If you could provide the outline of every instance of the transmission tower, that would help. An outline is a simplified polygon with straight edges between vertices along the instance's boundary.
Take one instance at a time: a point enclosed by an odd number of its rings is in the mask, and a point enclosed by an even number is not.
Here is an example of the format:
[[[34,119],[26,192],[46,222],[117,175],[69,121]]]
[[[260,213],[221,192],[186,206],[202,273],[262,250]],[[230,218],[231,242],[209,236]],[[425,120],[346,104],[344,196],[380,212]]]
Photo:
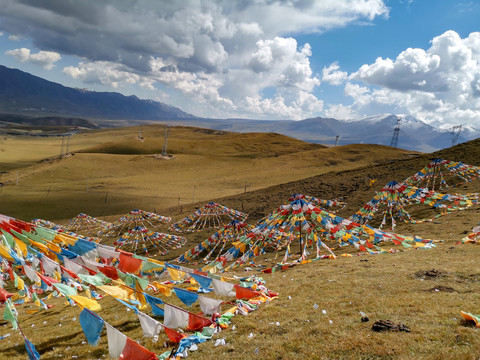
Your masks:
[[[64,155],[64,151],[65,139],[65,135],[63,135],[62,138],[61,149],[60,153],[60,157],[63,157]]]
[[[162,156],[166,156],[168,155],[167,150],[167,144],[169,132],[169,127],[166,123],[165,125],[164,134],[164,142],[162,152]]]
[[[400,129],[400,125],[402,120],[401,118],[397,118],[397,120],[392,137],[390,146],[393,147],[397,147],[398,145],[398,141]]]
[[[335,146],[338,146],[339,138],[341,136],[337,135],[336,138],[335,142]]]
[[[143,127],[143,125],[139,125],[139,128],[138,139],[141,140],[143,139],[142,133]]]
[[[452,147],[456,145],[461,132],[464,125],[463,124],[461,125],[456,125],[451,128],[450,138],[451,138]]]
[[[68,134],[67,137],[66,149],[65,154],[66,155],[70,154],[70,144],[71,134]]]

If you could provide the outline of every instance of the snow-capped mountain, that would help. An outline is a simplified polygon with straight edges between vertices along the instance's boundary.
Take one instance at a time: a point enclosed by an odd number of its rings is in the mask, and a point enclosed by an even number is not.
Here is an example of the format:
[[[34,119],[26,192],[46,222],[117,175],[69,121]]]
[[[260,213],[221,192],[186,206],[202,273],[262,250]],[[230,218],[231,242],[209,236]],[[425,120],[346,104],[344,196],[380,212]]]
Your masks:
[[[338,143],[342,145],[356,143],[366,143],[386,145],[391,145],[395,127],[400,118],[397,147],[424,152],[430,152],[452,146],[452,129],[439,129],[425,123],[411,116],[404,115],[383,114],[359,119],[339,120],[331,118],[312,118],[299,121],[288,120],[268,121],[240,119],[213,120],[207,119],[196,119],[192,124],[220,130],[243,132],[275,132],[294,137],[305,141],[329,144],[335,144],[337,135],[339,136]],[[480,132],[469,126],[463,126],[455,143],[459,143],[480,137]]]

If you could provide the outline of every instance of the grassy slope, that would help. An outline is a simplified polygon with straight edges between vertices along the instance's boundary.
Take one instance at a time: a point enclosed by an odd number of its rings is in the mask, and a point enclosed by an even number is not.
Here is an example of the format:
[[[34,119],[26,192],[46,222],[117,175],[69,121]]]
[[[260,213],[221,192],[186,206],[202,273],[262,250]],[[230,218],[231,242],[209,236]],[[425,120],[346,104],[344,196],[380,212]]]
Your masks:
[[[18,169],[19,185],[14,185],[16,181],[16,170],[0,176],[0,181],[9,184],[1,190],[0,199],[5,205],[4,212],[20,218],[45,217],[51,219],[64,219],[85,211],[95,216],[121,214],[133,208],[154,209],[166,209],[179,203],[185,205],[195,201],[206,202],[213,198],[223,197],[263,188],[328,172],[357,168],[393,158],[407,158],[411,152],[381,146],[355,145],[327,148],[317,144],[308,144],[282,135],[257,133],[249,134],[222,133],[192,128],[171,128],[168,150],[175,157],[170,160],[159,160],[150,155],[161,152],[163,144],[163,126],[145,126],[143,133],[146,141],[141,142],[136,138],[138,132],[137,128],[105,130],[76,135],[71,139],[71,148],[76,155],[58,159],[52,159]],[[15,162],[24,158],[26,163],[35,161],[41,156],[53,156],[61,144],[57,138],[45,143],[27,138],[23,144],[15,144],[15,148],[29,149],[31,153],[29,159],[24,152],[10,159]],[[16,150],[6,146],[0,162],[6,162]]]
[[[477,245],[452,245],[478,222],[479,206],[440,219],[436,224],[399,224],[398,231],[406,233],[419,233],[426,237],[444,239],[446,243],[427,251],[410,251],[385,255],[342,258],[303,265],[287,271],[263,276],[272,290],[280,292],[281,297],[246,317],[238,316],[234,319],[236,330],[229,329],[220,335],[226,338],[227,346],[214,347],[212,342],[200,345],[198,352],[189,354],[192,359],[220,358],[225,359],[290,359],[294,358],[337,359],[476,359],[480,345],[479,330],[460,320],[460,310],[480,314],[478,295],[480,288],[480,272],[477,266],[480,249]],[[374,192],[391,180],[402,180],[425,165],[432,154],[385,164],[374,159],[379,153],[388,158],[385,147],[354,146],[315,150],[265,159],[254,159],[253,163],[279,159],[284,166],[263,178],[275,176],[281,179],[274,186],[236,195],[231,194],[217,200],[226,205],[250,212],[250,223],[277,207],[290,193],[300,192],[325,198],[344,196],[350,205],[341,214],[351,214],[372,197]],[[20,321],[28,336],[46,358],[69,358],[74,354],[80,359],[99,358],[108,353],[105,333],[97,348],[79,345],[84,339],[79,323],[71,319],[79,313],[77,308],[64,307],[61,301],[54,299],[55,308],[38,315],[21,314]],[[161,353],[163,338],[156,344],[142,337],[138,322],[133,315],[106,298],[102,316],[129,336],[157,353]],[[478,142],[470,142],[434,155],[478,165],[480,152]],[[0,342],[1,353],[13,359],[25,357],[21,338],[10,329],[0,327],[0,336],[9,331],[13,336]],[[408,325],[412,333],[375,333],[370,330],[373,320],[388,319]],[[73,168],[65,165],[70,161],[81,161],[83,155],[77,155],[46,167],[60,178],[67,177]],[[86,197],[84,192],[75,198],[80,202],[74,205],[66,201],[50,212],[59,216],[67,207],[71,212],[82,206],[93,206],[80,199]],[[202,203],[198,203],[179,207],[170,208],[168,212],[178,218]],[[25,178],[41,178],[46,170],[41,165],[26,170]],[[414,273],[432,269],[441,270],[444,276],[423,279]],[[295,172],[304,177],[309,172],[316,175],[296,181],[289,177],[293,165],[299,166]],[[454,191],[480,191],[480,185],[477,180]],[[365,184],[366,177],[379,179],[371,189]],[[359,311],[363,311],[372,319],[366,323],[361,323]],[[210,233],[198,235],[188,236],[190,241],[199,241]],[[114,157],[113,170],[121,168],[120,157]],[[232,159],[223,163],[227,178]],[[98,164],[97,171],[104,170],[111,161]],[[124,192],[128,193],[130,185],[125,174]],[[299,159],[310,159],[303,164],[308,170],[303,170]],[[2,203],[9,205],[4,188]],[[132,199],[125,195],[125,205],[131,205]],[[198,178],[201,165],[192,172]],[[75,192],[65,192],[65,200],[72,196]],[[452,292],[433,290],[441,286]],[[318,168],[340,159],[340,163]],[[245,176],[243,168],[236,176]],[[244,270],[239,270],[236,275],[245,274]],[[129,161],[131,171],[135,161]],[[368,162],[368,156],[373,156],[373,161]],[[32,207],[39,205],[32,200]],[[217,193],[214,188],[208,192]],[[34,323],[35,330],[29,327]]]

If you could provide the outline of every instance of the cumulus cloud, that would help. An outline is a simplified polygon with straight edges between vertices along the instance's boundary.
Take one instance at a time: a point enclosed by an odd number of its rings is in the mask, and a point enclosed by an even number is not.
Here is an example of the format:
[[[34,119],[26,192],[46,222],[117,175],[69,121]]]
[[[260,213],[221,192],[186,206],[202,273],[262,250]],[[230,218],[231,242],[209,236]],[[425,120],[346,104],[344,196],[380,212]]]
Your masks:
[[[153,79],[136,74],[123,66],[115,63],[99,61],[99,62],[86,63],[80,62],[77,67],[71,66],[65,67],[62,71],[73,78],[78,79],[87,84],[99,84],[111,86],[117,88],[122,84],[138,84],[141,86],[153,89]]]
[[[346,81],[348,77],[348,73],[347,72],[339,71],[340,67],[337,63],[333,63],[328,66],[329,67],[324,67],[322,71],[322,81],[329,83],[332,85],[336,86],[340,85],[345,81]]]
[[[70,2],[23,0],[0,0],[0,30],[19,35],[32,40],[34,45],[41,50],[76,56],[83,60],[78,65],[65,68],[64,73],[86,83],[98,83],[120,88],[125,84],[137,84],[151,88],[158,82],[177,91],[202,105],[204,110],[215,108],[231,116],[261,116],[265,110],[273,117],[309,116],[323,107],[323,103],[312,94],[320,82],[320,78],[312,71],[309,60],[312,51],[309,44],[297,44],[292,34],[308,32],[320,32],[354,23],[370,21],[379,16],[388,17],[388,9],[382,0],[340,0],[310,1],[264,0],[233,2],[229,0],[209,0],[161,1],[137,0],[134,4],[115,0]],[[331,73],[328,81],[340,81],[341,73]],[[266,97],[261,94],[274,87],[273,95]]]
[[[359,111],[378,111],[382,109],[395,110],[408,113],[425,121],[436,125],[468,123],[473,122],[480,124],[480,32],[473,32],[467,37],[463,39],[454,31],[448,31],[432,39],[431,45],[427,50],[409,48],[401,52],[394,60],[390,59],[377,58],[373,64],[365,64],[357,71],[350,75],[345,87],[345,94],[353,99],[352,109]],[[368,86],[362,86],[354,82],[359,82]]]
[[[48,70],[51,70],[54,66],[55,62],[60,61],[61,57],[59,53],[48,51],[40,51],[37,53],[32,54],[30,49],[24,48],[9,50],[4,53],[11,56],[12,56],[21,62],[26,62],[39,65]]]

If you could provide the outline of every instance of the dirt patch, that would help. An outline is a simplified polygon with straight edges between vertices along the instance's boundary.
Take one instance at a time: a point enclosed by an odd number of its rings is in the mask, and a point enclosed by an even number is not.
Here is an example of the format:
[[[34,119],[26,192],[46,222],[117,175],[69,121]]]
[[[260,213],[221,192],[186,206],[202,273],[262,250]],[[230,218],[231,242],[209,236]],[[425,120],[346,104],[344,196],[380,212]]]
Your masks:
[[[174,159],[174,156],[172,155],[165,155],[165,156],[161,154],[155,154],[151,156],[153,157],[153,158],[157,160],[169,160]]]
[[[202,133],[212,135],[226,135],[227,133],[228,132],[218,130],[206,129],[198,129],[193,132],[200,133]]]
[[[480,273],[469,274],[457,273],[456,274],[457,278],[456,280],[457,282],[466,283],[476,283],[480,282]]]
[[[418,271],[414,274],[417,278],[426,279],[433,279],[442,277],[448,274],[447,272],[435,269],[431,269],[431,270],[422,271]]]
[[[372,330],[376,332],[391,331],[397,331],[410,332],[410,329],[406,325],[399,323],[395,323],[389,320],[379,320],[374,323],[372,327]]]
[[[457,292],[454,288],[447,286],[440,285],[424,291],[431,292],[446,292],[450,293]]]

